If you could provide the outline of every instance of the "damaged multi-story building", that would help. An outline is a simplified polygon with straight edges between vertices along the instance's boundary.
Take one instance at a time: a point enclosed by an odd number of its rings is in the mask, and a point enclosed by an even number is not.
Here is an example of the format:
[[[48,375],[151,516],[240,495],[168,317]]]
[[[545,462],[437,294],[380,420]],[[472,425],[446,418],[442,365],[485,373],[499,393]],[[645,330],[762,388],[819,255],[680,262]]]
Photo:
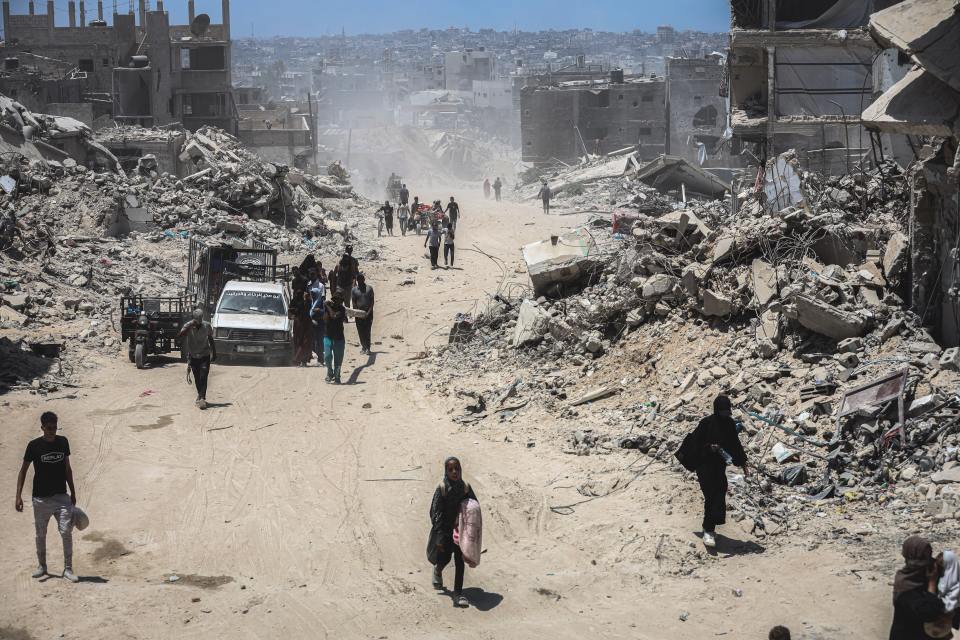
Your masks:
[[[668,121],[668,133],[666,153],[705,165],[717,166],[727,164],[729,147],[725,143],[728,117],[726,99],[720,94],[725,72],[723,55],[716,54],[701,58],[667,58],[666,110]]]
[[[3,0],[5,39],[2,52],[6,62],[1,87],[7,94],[38,108],[45,102],[92,106],[74,108],[79,113],[88,108],[91,119],[107,114],[119,123],[152,126],[180,122],[191,131],[210,124],[235,134],[237,130],[237,112],[232,94],[231,73],[230,0],[222,0],[222,22],[215,25],[207,14],[196,14],[194,0],[188,0],[189,25],[172,25],[162,0],[157,1],[155,10],[148,10],[146,0],[139,0],[139,12],[115,13],[109,26],[103,18],[103,0],[97,1],[97,18],[87,23],[86,2],[68,2],[69,26],[57,26],[54,1],[46,1],[46,13],[37,13],[34,1],[29,2],[27,14],[12,14],[9,0]],[[33,89],[37,86],[46,87],[40,96]],[[66,82],[65,91],[56,88]]]
[[[911,191],[909,237],[897,238],[905,256],[909,250],[905,289],[910,306],[933,331],[942,345],[960,345],[960,186],[960,64],[960,14],[956,0],[906,0],[872,15],[869,22],[871,35],[881,47],[898,51],[913,67],[863,112],[863,122],[871,131],[907,137],[911,155],[896,160],[906,168]]]
[[[879,49],[867,30],[870,13],[894,4],[896,0],[812,0],[805,2],[789,2],[782,0],[731,0],[732,20],[728,61],[733,152],[749,151],[760,160],[794,148],[803,166],[828,173],[847,173],[870,149],[869,137],[861,126],[860,113],[871,104],[874,95],[873,68]]]
[[[649,160],[663,154],[666,148],[667,126],[665,107],[666,85],[663,77],[625,77],[622,70],[613,69],[605,80],[584,80],[563,82],[553,85],[524,87],[521,92],[521,132],[523,161],[541,164],[557,161],[567,162],[588,154],[603,154],[627,148],[635,150],[638,158]]]

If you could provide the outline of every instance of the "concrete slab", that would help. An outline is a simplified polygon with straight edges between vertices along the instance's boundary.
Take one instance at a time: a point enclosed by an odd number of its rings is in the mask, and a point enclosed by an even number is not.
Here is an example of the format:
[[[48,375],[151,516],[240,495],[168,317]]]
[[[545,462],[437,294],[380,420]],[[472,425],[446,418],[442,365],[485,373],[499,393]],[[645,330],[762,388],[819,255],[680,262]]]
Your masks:
[[[593,257],[597,250],[596,243],[585,228],[579,228],[565,234],[551,237],[550,239],[525,245],[521,251],[536,295],[544,294],[553,284],[577,281],[586,276],[593,264]]]

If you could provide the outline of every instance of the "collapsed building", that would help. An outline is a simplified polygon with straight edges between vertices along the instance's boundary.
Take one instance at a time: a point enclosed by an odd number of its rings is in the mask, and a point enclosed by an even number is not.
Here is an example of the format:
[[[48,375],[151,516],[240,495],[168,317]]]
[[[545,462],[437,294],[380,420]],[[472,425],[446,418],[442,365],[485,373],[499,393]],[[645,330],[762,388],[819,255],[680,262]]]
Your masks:
[[[729,87],[734,155],[746,150],[762,161],[790,149],[796,150],[803,166],[830,174],[850,173],[852,167],[870,152],[870,138],[861,127],[860,114],[874,99],[874,77],[896,78],[896,60],[878,56],[879,51],[866,28],[871,12],[893,4],[896,0],[815,1],[802,3],[773,0],[732,0],[729,54]]]
[[[960,235],[960,190],[957,185],[960,174],[960,70],[957,65],[960,21],[956,3],[950,0],[907,0],[870,17],[870,32],[880,46],[894,49],[909,59],[913,66],[902,79],[887,90],[863,114],[864,125],[875,132],[904,136],[919,152],[909,164],[908,175],[911,190],[908,243],[910,254],[906,300],[923,321],[930,324],[942,344],[960,345],[960,261],[957,254]]]
[[[139,14],[125,13],[114,12],[111,26],[104,21],[103,1],[97,0],[97,19],[87,24],[85,2],[79,1],[79,23],[75,0],[69,0],[69,26],[57,26],[54,2],[47,0],[45,15],[36,13],[33,0],[26,15],[12,13],[9,0],[3,0],[5,39],[2,52],[6,59],[0,89],[15,99],[29,95],[35,109],[47,103],[88,105],[91,121],[106,115],[126,125],[156,126],[179,122],[192,131],[211,125],[235,134],[238,120],[232,93],[231,77],[230,0],[222,0],[222,24],[212,24],[208,14],[195,14],[194,0],[188,0],[190,25],[172,25],[161,0],[154,10],[148,10],[146,0],[139,0]]]
[[[435,347],[416,371],[428,387],[465,398],[464,412],[453,419],[478,433],[492,432],[521,413],[527,420],[512,423],[508,438],[532,445],[554,437],[565,454],[613,455],[622,450],[637,451],[683,472],[671,455],[720,392],[730,395],[759,484],[733,483],[735,519],[753,523],[757,535],[786,532],[790,523],[833,505],[902,523],[924,519],[924,526],[947,532],[960,516],[960,404],[955,391],[960,378],[960,349],[940,346],[904,299],[909,261],[905,242],[912,191],[907,176],[889,161],[858,176],[831,177],[804,170],[794,153],[768,161],[757,183],[741,192],[735,212],[727,200],[676,200],[650,184],[648,172],[627,170],[616,178],[598,166],[565,170],[555,180],[590,189],[589,200],[616,203],[613,220],[597,216],[584,228],[523,247],[516,273],[527,272],[530,281],[507,279],[476,314],[458,314],[447,345]],[[570,189],[557,194],[558,209],[582,197]],[[457,373],[474,371],[469,381]]]

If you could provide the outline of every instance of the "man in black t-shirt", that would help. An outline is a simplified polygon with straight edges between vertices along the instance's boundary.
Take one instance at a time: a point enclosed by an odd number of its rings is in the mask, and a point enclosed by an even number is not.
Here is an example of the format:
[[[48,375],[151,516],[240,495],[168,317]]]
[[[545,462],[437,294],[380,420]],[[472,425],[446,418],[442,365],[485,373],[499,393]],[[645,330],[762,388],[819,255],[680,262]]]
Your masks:
[[[460,213],[458,204],[452,195],[445,211],[448,214],[450,222],[454,231],[456,231]]]
[[[78,577],[74,574],[72,566],[72,546],[73,508],[76,503],[76,492],[69,458],[70,448],[67,438],[57,435],[58,417],[52,412],[46,412],[40,417],[43,436],[28,443],[18,477],[15,507],[18,512],[23,512],[22,491],[28,467],[33,463],[34,473],[32,488],[32,502],[34,510],[38,567],[32,577],[39,578],[47,574],[46,549],[46,534],[50,516],[56,517],[63,544],[64,562],[63,577],[72,582],[78,582]],[[70,495],[66,494],[69,485]]]

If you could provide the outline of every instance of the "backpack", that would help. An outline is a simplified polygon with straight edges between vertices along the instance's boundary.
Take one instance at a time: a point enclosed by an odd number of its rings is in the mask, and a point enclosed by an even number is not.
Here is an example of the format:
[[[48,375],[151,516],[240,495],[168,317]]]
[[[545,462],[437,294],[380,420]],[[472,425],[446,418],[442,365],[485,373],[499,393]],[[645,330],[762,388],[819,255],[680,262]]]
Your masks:
[[[689,471],[695,471],[701,461],[701,453],[698,449],[697,444],[697,439],[694,438],[695,432],[691,432],[685,437],[680,446],[674,454],[675,458],[679,461],[682,466]]]

